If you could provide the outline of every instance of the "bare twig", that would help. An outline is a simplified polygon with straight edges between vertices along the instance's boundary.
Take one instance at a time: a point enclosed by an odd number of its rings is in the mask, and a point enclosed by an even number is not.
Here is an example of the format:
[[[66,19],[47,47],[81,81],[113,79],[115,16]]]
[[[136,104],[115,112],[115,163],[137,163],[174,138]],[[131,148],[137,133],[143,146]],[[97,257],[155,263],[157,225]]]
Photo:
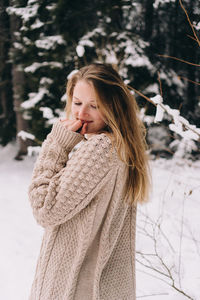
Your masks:
[[[184,191],[184,194],[182,206],[181,222],[181,231],[180,235],[179,248],[179,263],[178,270],[179,270],[178,274],[181,274],[181,266],[182,260],[181,262],[182,258],[182,247],[183,233],[184,217],[184,211],[185,201],[185,197],[186,195]],[[179,284],[181,288],[181,279],[179,275]]]
[[[197,39],[192,36],[188,35],[187,36],[192,39],[198,43],[198,41],[196,40]]]
[[[182,2],[182,0],[179,0],[179,2],[181,6],[181,7],[185,13],[186,16],[190,26],[193,32],[195,39],[197,42],[200,47],[200,41],[197,35],[194,27],[190,20],[188,13],[184,6]]]
[[[172,56],[166,55],[157,54],[158,56],[166,58],[170,58],[184,63],[194,66],[200,67],[200,64],[191,63],[191,62]]]
[[[160,293],[158,294],[152,294],[139,296],[135,297],[137,298],[144,298],[149,297],[160,296],[164,296],[169,294],[167,293]]]
[[[200,85],[200,83],[189,79],[183,76],[178,76],[178,79],[182,79],[195,84],[198,85]]]

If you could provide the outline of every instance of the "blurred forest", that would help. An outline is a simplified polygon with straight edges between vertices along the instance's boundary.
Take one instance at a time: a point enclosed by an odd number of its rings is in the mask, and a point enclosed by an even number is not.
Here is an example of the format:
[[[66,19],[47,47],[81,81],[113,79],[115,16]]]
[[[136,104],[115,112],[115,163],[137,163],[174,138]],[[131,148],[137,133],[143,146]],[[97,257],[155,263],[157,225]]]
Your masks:
[[[174,57],[197,64],[200,60],[198,43],[192,36],[192,31],[184,11],[181,7],[179,0],[80,0],[0,0],[0,144],[4,146],[11,141],[16,139],[17,133],[24,131],[31,134],[28,139],[19,138],[19,148],[18,159],[27,152],[27,146],[40,144],[50,130],[54,119],[62,116],[66,100],[65,89],[67,78],[72,71],[92,62],[103,62],[110,63],[116,66],[125,82],[141,92],[148,97],[153,97],[161,93],[165,103],[174,109],[178,109],[183,117],[196,126],[200,127],[200,101],[199,90],[200,74],[199,67],[159,55],[165,55]],[[159,125],[153,122],[153,118],[156,108],[142,97],[136,94],[136,98],[145,116],[144,121],[148,129],[148,140],[153,152],[172,156],[173,150],[170,145],[177,136],[167,125],[170,121],[167,114]],[[200,28],[200,9],[199,0],[183,0],[183,4],[197,33]]]

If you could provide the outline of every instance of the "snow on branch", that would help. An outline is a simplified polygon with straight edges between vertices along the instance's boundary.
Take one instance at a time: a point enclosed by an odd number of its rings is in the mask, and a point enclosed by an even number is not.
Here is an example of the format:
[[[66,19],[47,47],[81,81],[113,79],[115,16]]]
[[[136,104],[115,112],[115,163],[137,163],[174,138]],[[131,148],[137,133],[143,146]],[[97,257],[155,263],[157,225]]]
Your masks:
[[[55,49],[58,44],[61,45],[65,45],[66,43],[66,42],[61,35],[56,35],[52,36],[46,36],[41,39],[36,40],[36,44],[35,42],[36,47],[47,50],[54,49]]]
[[[35,140],[35,136],[29,133],[22,130],[16,135],[21,138],[22,138],[22,140],[30,139],[31,140]]]
[[[194,125],[191,125],[185,118],[180,115],[180,111],[179,110],[170,108],[168,105],[164,105],[162,102],[158,103],[154,102],[154,98],[151,98],[151,99],[157,107],[157,109],[156,116],[160,117],[160,121],[162,121],[163,113],[164,111],[169,115],[172,117],[174,123],[170,124],[169,127],[170,129],[179,135],[183,138],[187,140],[192,140],[199,141],[200,139],[200,128],[198,128]],[[156,122],[156,117],[155,120]],[[162,114],[161,112],[162,110]]]
[[[172,119],[174,123],[169,125],[170,129],[179,135],[186,140],[191,140],[200,141],[200,128],[198,128],[194,125],[191,125],[185,118],[180,115],[180,111],[179,110],[170,108],[168,105],[163,104],[163,99],[160,94],[152,98],[149,98],[139,91],[131,87],[128,87],[142,97],[144,98],[151,103],[156,106],[157,110],[156,111],[156,115],[154,121],[155,122],[161,122],[163,118],[163,112],[165,112],[172,117]]]
[[[21,17],[24,22],[28,22],[30,19],[34,17],[38,14],[39,4],[33,3],[27,3],[29,4],[25,7],[11,7],[11,6],[6,9],[7,13],[10,15],[14,14],[15,15]]]
[[[61,63],[53,61],[49,62],[44,62],[40,63],[36,62],[29,66],[24,69],[25,72],[29,73],[33,73],[37,70],[42,67],[58,68],[63,68],[63,65]]]
[[[155,123],[160,122],[162,121],[164,114],[164,110],[160,104],[162,104],[163,100],[163,99],[160,95],[156,95],[156,96],[150,99],[157,105],[156,114],[154,121]]]
[[[30,146],[27,148],[28,152],[28,156],[32,156],[37,155],[40,153],[41,147],[42,146]]]
[[[42,100],[45,94],[49,94],[48,90],[45,88],[40,88],[38,93],[29,93],[29,99],[25,101],[21,104],[21,107],[25,109],[29,109],[35,106],[38,102]]]

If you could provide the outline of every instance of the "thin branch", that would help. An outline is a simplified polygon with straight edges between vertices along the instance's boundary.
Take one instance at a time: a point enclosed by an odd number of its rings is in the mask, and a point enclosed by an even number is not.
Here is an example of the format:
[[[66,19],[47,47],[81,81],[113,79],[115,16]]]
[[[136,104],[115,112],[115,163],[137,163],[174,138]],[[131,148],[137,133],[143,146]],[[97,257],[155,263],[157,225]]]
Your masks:
[[[187,64],[195,66],[200,67],[200,64],[191,63],[191,62],[181,59],[178,58],[173,56],[165,55],[157,54],[158,56],[166,58],[170,58],[178,61],[183,62]]]
[[[167,236],[163,231],[160,226],[159,229],[159,230],[162,235],[168,244],[173,253],[175,253],[175,251]],[[147,219],[148,219],[150,223],[148,224],[151,225],[153,228],[153,225],[157,224],[155,222],[155,221],[152,220],[149,216],[145,215],[142,211],[138,210],[138,212],[142,215]],[[148,237],[152,239],[153,241],[154,236],[150,235],[146,230],[147,229],[142,228],[142,229]],[[159,225],[155,225],[157,226]]]
[[[143,298],[157,296],[161,296],[170,295],[167,293],[161,293],[157,294],[152,294],[146,295],[138,296],[135,298]]]
[[[185,192],[184,194],[182,206],[182,210],[181,223],[181,231],[179,245],[179,264],[178,268],[179,272],[179,284],[181,288],[181,278],[180,276],[181,272],[182,256],[182,247],[183,233],[184,217],[185,200],[186,196],[185,198]]]
[[[189,79],[183,76],[178,76],[178,79],[182,79],[195,84],[198,85],[200,85],[200,83]]]
[[[141,92],[130,86],[127,87],[131,90],[132,90],[142,97],[146,99],[147,101],[151,103],[155,106],[156,106],[154,102],[148,97],[141,93]]]
[[[187,36],[196,42],[197,42],[198,46],[199,45],[198,41],[192,36],[188,35]]]
[[[186,16],[190,26],[193,32],[195,38],[198,43],[199,47],[200,45],[200,41],[195,31],[194,27],[191,22],[188,14],[187,11],[183,5],[182,0],[179,0],[179,4],[180,2],[181,7],[185,13]]]
[[[167,284],[168,285],[170,284],[165,280],[159,277],[145,271],[138,269],[135,270],[138,272],[140,272],[145,274],[149,276],[157,279]]]

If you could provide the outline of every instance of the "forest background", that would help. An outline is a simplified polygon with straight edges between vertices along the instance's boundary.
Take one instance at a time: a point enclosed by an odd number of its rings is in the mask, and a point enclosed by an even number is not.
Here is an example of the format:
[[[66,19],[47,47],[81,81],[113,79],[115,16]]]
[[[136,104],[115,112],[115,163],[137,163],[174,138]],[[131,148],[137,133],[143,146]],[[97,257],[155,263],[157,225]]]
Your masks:
[[[67,79],[72,72],[91,62],[102,62],[111,63],[119,72],[123,79],[135,92],[135,96],[140,108],[140,114],[147,128],[147,140],[151,154],[152,184],[152,194],[148,203],[137,210],[136,259],[136,299],[158,300],[199,300],[200,264],[200,240],[199,236],[200,220],[199,216],[200,206],[200,159],[199,147],[200,127],[200,71],[199,41],[200,25],[200,0],[70,0],[0,0],[0,191],[0,231],[2,246],[0,250],[0,282],[1,298],[8,300],[14,299],[25,300],[29,295],[44,230],[36,224],[28,200],[28,189],[34,164],[42,142],[57,119],[65,117],[64,108],[67,100],[65,92]]]
[[[65,90],[67,78],[71,72],[85,65],[95,61],[110,63],[115,66],[126,83],[149,98],[153,98],[160,93],[164,103],[181,114],[191,125],[199,127],[200,123],[200,106],[199,87],[200,75],[198,63],[199,59],[199,45],[194,36],[186,15],[180,3],[182,3],[190,18],[193,27],[198,35],[200,27],[200,8],[198,0],[186,0],[182,2],[177,0],[82,0],[38,0],[0,0],[0,144],[4,146],[11,141],[15,140],[18,133],[19,150],[15,159],[23,159],[23,155],[27,153],[27,146],[39,146],[51,128],[55,118],[62,117],[66,99]],[[173,130],[168,125],[175,120],[165,112],[160,123],[154,123],[154,116],[157,108],[136,92],[135,96],[141,109],[141,114],[147,127],[147,139],[153,156],[171,156],[177,151],[183,138],[177,130]],[[184,141],[185,148],[181,155],[199,158],[198,140],[189,143]]]

